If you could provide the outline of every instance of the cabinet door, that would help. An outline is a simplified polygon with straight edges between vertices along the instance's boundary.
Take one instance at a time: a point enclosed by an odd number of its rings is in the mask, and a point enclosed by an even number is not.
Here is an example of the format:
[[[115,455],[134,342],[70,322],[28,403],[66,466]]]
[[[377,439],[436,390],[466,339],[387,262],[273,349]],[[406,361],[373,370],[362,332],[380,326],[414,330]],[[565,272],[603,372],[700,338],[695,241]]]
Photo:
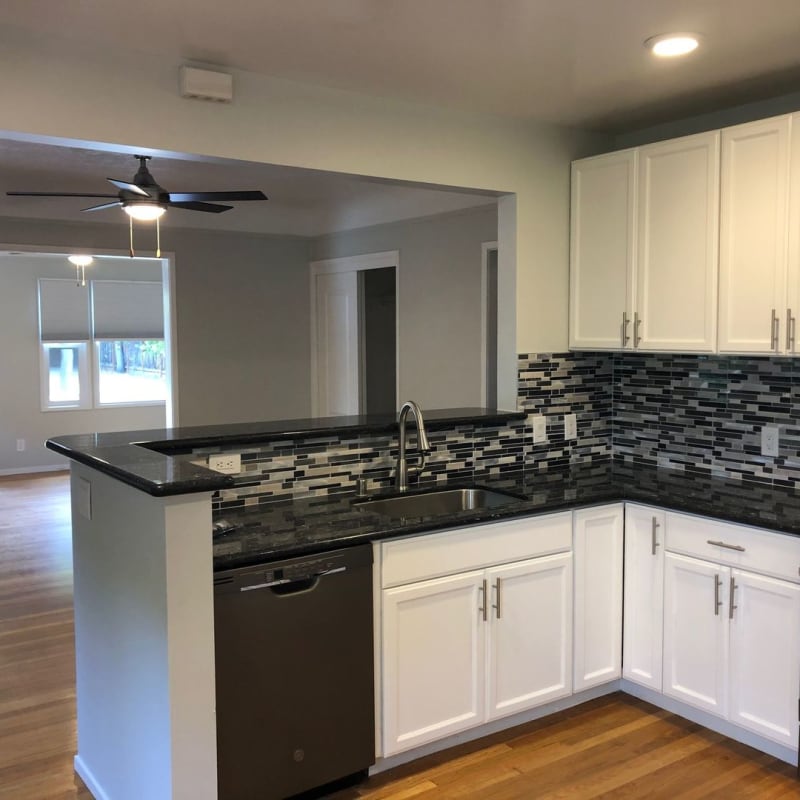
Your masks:
[[[484,639],[486,626],[481,609],[484,601],[484,571],[475,571],[454,576],[416,583],[383,591],[383,696],[384,754],[391,755],[480,724],[484,718]]]
[[[491,600],[487,663],[488,719],[495,719],[571,694],[572,653],[572,554],[566,553],[517,563],[487,570]]]
[[[664,694],[723,717],[727,717],[727,707],[729,672],[728,663],[728,593],[730,569],[697,559],[668,553],[665,557],[664,632],[664,666],[663,689]]]
[[[719,352],[769,353],[786,350],[786,277],[788,238],[788,202],[790,117],[784,116],[733,127],[722,131],[721,205],[720,224]]]
[[[621,671],[622,643],[623,527],[623,510],[621,504],[574,512],[574,581],[575,585],[574,630],[574,667],[573,690],[578,691],[619,678]]]
[[[800,113],[796,113],[791,116],[790,126],[791,134],[790,153],[789,208],[789,251],[787,269],[787,319],[786,323],[789,327],[786,342],[786,349],[789,354],[796,354],[798,350],[796,323],[796,319],[800,310],[800,225],[796,224],[800,216]]]
[[[713,352],[716,344],[717,277],[718,263],[719,149],[719,132],[709,132],[642,147],[639,154],[639,185],[638,248],[636,279],[636,320],[633,333],[639,348],[648,350]]]
[[[730,720],[736,724],[790,747],[796,747],[798,739],[798,697],[800,693],[800,586],[788,582],[734,569],[731,573],[730,593],[735,607],[730,611],[730,653],[731,675]]]
[[[623,323],[623,313],[632,321],[632,286],[635,249],[635,226],[637,153],[634,149],[574,162],[572,166],[570,277],[570,348],[623,349],[630,334],[630,324],[626,328]]]
[[[625,515],[624,574],[623,677],[660,692],[662,687],[663,599],[665,514],[661,510],[626,503]]]

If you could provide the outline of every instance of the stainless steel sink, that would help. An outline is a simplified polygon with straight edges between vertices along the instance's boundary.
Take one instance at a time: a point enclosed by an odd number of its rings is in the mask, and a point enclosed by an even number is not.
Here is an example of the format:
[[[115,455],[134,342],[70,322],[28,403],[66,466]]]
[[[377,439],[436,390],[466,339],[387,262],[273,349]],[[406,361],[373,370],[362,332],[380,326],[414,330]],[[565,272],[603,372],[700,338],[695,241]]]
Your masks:
[[[505,492],[474,487],[469,488],[448,489],[412,494],[406,494],[355,501],[354,503],[358,508],[395,519],[415,517],[438,516],[464,511],[496,508],[518,502],[523,498]]]

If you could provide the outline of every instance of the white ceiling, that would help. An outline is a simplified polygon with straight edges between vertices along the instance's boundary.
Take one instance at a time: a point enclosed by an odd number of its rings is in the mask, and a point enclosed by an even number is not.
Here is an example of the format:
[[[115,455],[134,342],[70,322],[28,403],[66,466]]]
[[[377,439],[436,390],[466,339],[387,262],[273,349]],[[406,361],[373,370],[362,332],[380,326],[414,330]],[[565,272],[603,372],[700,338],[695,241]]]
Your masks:
[[[65,38],[74,46],[123,50],[255,72],[315,84],[469,110],[617,132],[792,91],[800,85],[800,0],[225,0],[3,0],[0,20],[9,32]],[[493,202],[486,194],[402,186],[355,177],[238,162],[207,163],[158,156],[150,165],[154,176],[168,191],[262,189],[270,198],[269,202],[238,203],[235,210],[219,215],[173,210],[164,219],[164,225],[307,235],[444,212]],[[92,200],[5,198],[8,190],[41,191],[112,192],[106,177],[131,179],[137,165],[130,155],[0,140],[0,215],[105,222],[125,220],[119,209],[81,215]],[[700,32],[702,48],[684,60],[656,61],[642,45],[646,37],[672,30]]]
[[[800,1],[792,0],[225,0],[3,0],[2,23],[27,34],[35,32],[69,38],[75,46],[108,47],[210,63],[311,83],[465,109],[615,131],[708,109],[796,89],[800,68]],[[646,37],[674,30],[700,32],[704,38],[702,49],[685,60],[655,61],[641,44]]]

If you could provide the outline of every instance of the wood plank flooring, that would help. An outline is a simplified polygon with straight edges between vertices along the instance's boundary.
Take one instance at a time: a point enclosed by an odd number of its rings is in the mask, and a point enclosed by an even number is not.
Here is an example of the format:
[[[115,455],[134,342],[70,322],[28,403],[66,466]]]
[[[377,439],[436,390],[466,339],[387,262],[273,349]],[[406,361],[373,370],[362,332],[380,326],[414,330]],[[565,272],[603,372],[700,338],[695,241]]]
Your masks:
[[[688,800],[754,798],[769,800],[800,799],[800,786],[794,768],[638,700],[617,693],[536,722],[431,756],[330,795],[331,800],[442,800],[531,800],[549,798],[620,800],[655,798]],[[33,478],[0,479],[0,800],[90,800],[91,795],[71,770],[75,746],[74,668],[70,526],[67,477],[59,474]]]

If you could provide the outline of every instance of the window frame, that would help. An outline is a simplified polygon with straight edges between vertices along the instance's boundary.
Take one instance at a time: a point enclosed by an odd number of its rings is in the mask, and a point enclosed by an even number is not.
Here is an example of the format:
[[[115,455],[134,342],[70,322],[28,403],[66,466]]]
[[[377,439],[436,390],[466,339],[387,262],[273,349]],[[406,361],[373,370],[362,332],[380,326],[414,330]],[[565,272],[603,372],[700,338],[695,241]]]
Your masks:
[[[40,375],[40,405],[43,412],[74,410],[89,410],[93,408],[93,394],[90,376],[91,370],[89,362],[91,357],[89,346],[90,342],[86,340],[63,341],[43,341],[39,340]],[[64,348],[73,347],[78,348],[78,366],[79,396],[78,401],[51,401],[50,396],[50,356],[49,352],[51,348]]]

